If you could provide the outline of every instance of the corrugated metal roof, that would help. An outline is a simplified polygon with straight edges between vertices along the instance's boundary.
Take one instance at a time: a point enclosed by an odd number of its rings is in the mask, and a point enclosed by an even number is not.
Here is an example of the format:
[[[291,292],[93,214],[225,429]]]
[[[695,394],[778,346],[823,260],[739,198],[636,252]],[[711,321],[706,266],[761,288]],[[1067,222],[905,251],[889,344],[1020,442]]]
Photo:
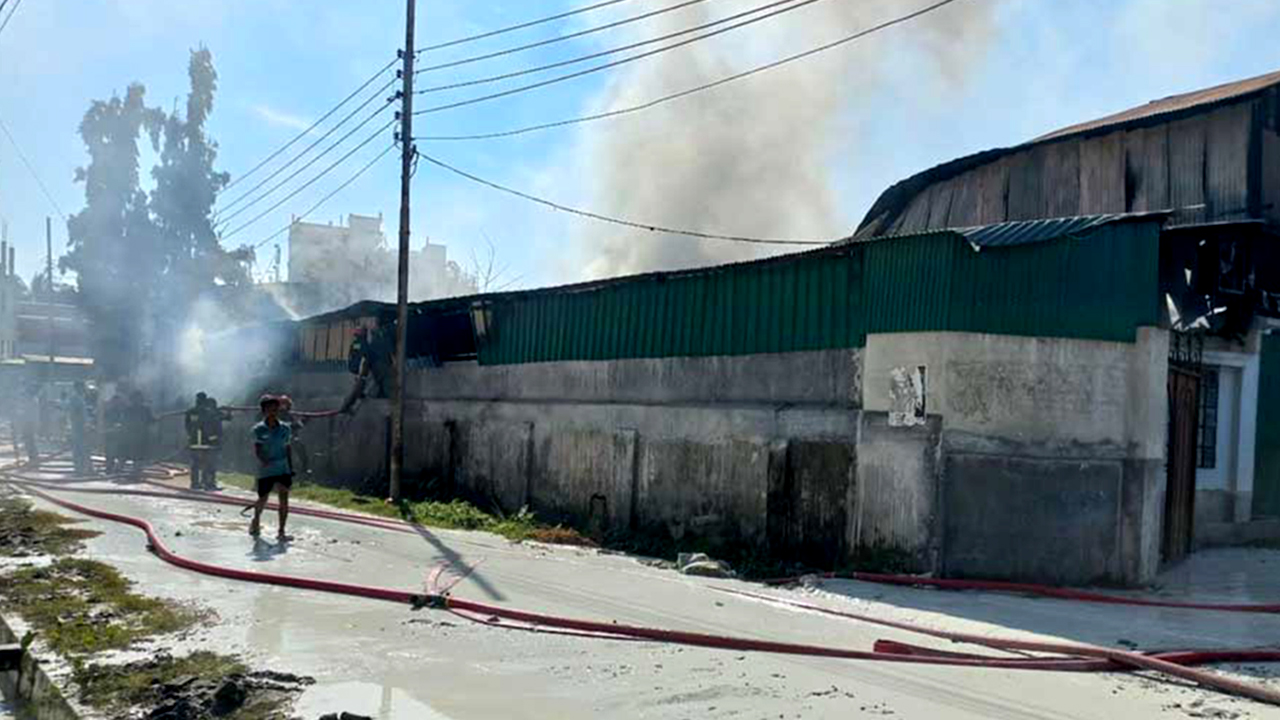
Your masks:
[[[1104,128],[1133,121],[1194,108],[1240,97],[1280,83],[1280,70],[1263,75],[1151,101],[1143,105],[1093,120],[1066,127],[1039,137],[1031,142],[1037,142]]]
[[[1162,220],[1168,217],[1168,212],[1148,212],[1096,215],[1007,222],[992,225],[952,229],[952,231],[962,236],[975,248],[1014,246],[1046,242],[1072,235],[1078,235],[1109,224],[1124,222]]]

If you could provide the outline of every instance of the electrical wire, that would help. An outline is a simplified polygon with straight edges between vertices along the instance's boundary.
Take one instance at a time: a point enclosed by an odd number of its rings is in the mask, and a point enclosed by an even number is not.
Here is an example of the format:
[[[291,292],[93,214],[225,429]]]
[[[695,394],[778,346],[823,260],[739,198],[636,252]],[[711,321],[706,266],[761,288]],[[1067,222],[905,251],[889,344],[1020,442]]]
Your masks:
[[[511,48],[420,68],[415,71],[415,75],[479,62],[563,42],[640,21],[704,2],[709,0],[685,0],[677,4],[575,32]]]
[[[41,178],[23,152],[4,120],[0,117],[0,128],[14,148],[16,154],[36,182],[42,193],[52,206],[64,223],[68,222],[67,217],[58,204]]]
[[[455,167],[424,153],[417,152],[421,158],[434,165],[473,182],[550,208],[599,221],[647,231],[705,239],[730,241],[755,244],[819,246],[832,244],[840,239],[814,240],[780,239],[710,233],[673,228],[653,224],[631,221],[575,208],[561,204],[490,181]]]
[[[246,198],[250,196],[310,152],[313,149],[329,137],[374,101],[397,80],[392,78],[367,98],[363,102],[310,144],[254,186],[221,208],[221,212],[226,213]]]
[[[534,67],[495,75],[419,89],[414,94],[426,94],[496,82],[581,63],[653,44],[727,23],[777,7],[793,3],[797,0],[774,0],[768,3],[696,26],[687,28],[644,40],[578,57]],[[799,4],[766,16],[719,31],[726,32],[778,14],[803,7],[819,0],[805,0]],[[678,43],[653,52],[664,51],[679,48],[685,43]],[[689,42],[711,37],[721,33],[709,33],[699,38],[693,38]],[[641,54],[634,59],[639,59],[649,55]]]
[[[389,152],[395,148],[396,144],[392,143],[349,178],[297,217],[297,221],[303,220],[355,181],[371,168]],[[293,221],[279,230],[251,246],[256,250],[289,230],[293,226]]]
[[[225,192],[256,172],[311,132],[342,107],[353,99],[400,60],[396,58],[390,62],[368,79],[358,88],[284,145],[273,152],[248,171],[230,182],[223,190]]]
[[[13,0],[13,6],[8,15],[0,25],[0,34],[5,29],[16,13],[20,5],[22,0]]]
[[[739,23],[675,43],[635,55],[568,74],[486,95],[427,108],[422,110],[415,111],[414,115],[424,115],[476,104],[514,95],[560,83],[634,62],[753,24],[814,3],[821,0],[803,0],[803,1]]]
[[[473,42],[574,16],[627,1],[628,0],[607,0],[573,10],[493,30],[432,45],[417,49],[416,53],[430,52]]]
[[[382,126],[373,134],[357,145],[336,161],[328,166],[317,175],[296,189],[276,203],[253,218],[231,231],[220,236],[221,241],[233,236],[262,219],[336,168],[365,146],[374,140],[384,131],[392,127],[398,121],[394,118]]]
[[[224,228],[233,218],[240,215],[273,194],[335,149],[377,117],[388,109],[393,101],[389,100],[342,136],[296,170],[251,201],[220,220]]]
[[[417,136],[413,140],[443,142],[489,140],[517,136],[540,131],[618,117],[650,109],[663,104],[705,91],[816,55],[916,18],[939,9],[958,0],[941,0],[924,8],[879,24],[818,47],[789,56],[776,61],[681,91],[662,96],[646,102],[620,109],[562,120],[485,133]]]

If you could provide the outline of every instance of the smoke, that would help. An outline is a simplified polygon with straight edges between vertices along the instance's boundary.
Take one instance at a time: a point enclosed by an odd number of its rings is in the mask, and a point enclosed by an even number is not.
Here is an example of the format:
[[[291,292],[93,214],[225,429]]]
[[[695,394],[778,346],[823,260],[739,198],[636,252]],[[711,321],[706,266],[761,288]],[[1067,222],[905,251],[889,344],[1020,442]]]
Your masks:
[[[588,195],[592,207],[621,218],[708,232],[799,239],[828,239],[849,235],[854,223],[833,187],[832,170],[858,164],[856,109],[868,113],[870,103],[882,103],[886,84],[905,81],[923,92],[932,92],[931,82],[960,83],[991,33],[993,2],[959,2],[935,13],[845,47],[624,118],[589,126],[582,139],[585,177],[594,183]],[[923,7],[921,0],[830,0],[630,65],[606,87],[593,111],[616,110],[693,87],[829,41]],[[753,258],[787,248],[705,240],[634,230],[612,230],[592,223],[577,240],[588,277],[705,265]],[[666,16],[635,34],[647,38],[682,29],[755,6],[743,2],[713,14],[704,3]]]

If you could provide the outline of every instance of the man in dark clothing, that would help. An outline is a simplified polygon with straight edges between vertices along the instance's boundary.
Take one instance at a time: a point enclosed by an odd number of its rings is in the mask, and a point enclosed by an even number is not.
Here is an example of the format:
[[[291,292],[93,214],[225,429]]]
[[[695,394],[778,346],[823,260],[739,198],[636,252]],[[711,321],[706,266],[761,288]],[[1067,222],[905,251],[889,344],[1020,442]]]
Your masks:
[[[141,392],[136,390],[131,393],[125,413],[125,444],[126,458],[130,463],[132,472],[136,473],[140,471],[144,461],[149,460],[151,447],[150,438],[151,425],[157,420]]]
[[[224,422],[231,419],[229,411],[220,409],[217,400],[212,397],[207,397],[204,404],[204,411],[201,416],[204,439],[209,446],[203,467],[204,473],[201,479],[203,489],[212,491],[218,489],[216,480],[222,445]]]
[[[187,435],[190,460],[190,489],[195,490],[205,489],[205,477],[212,448],[206,435],[207,395],[203,392],[198,392],[195,397],[195,404],[184,413],[184,424]]]
[[[125,430],[128,413],[128,404],[121,390],[117,390],[105,404],[103,410],[105,468],[106,474],[114,474],[122,469],[125,456]]]
[[[87,401],[85,383],[77,381],[68,400],[66,409],[70,431],[74,468],[78,476],[89,476],[92,472],[87,433]]]

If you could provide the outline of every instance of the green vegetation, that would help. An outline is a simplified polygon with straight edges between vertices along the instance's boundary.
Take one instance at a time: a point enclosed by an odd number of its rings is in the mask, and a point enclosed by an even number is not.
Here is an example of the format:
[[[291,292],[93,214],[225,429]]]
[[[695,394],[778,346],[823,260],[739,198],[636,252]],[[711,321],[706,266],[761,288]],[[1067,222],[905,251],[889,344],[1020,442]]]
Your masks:
[[[27,501],[16,498],[0,498],[0,555],[15,557],[38,555],[64,555],[79,550],[82,546],[82,541],[101,534],[95,531],[64,527],[80,521],[42,510],[33,510]]]
[[[138,640],[188,627],[198,619],[198,614],[169,602],[136,594],[130,591],[131,583],[111,566],[98,562],[73,558],[61,558],[46,567],[20,569],[5,576],[0,586],[0,602],[30,623],[54,651],[64,655],[73,656],[126,647]]]
[[[219,681],[231,675],[245,673],[247,668],[235,658],[206,651],[201,651],[182,658],[162,656],[156,660],[126,665],[80,664],[75,668],[73,678],[79,690],[80,700],[95,707],[116,710],[124,710],[137,706],[149,704],[157,686],[170,684],[186,677],[196,677],[206,680]]]
[[[429,527],[460,530],[476,530],[494,533],[514,541],[530,540],[549,543],[590,546],[595,544],[573,529],[541,523],[532,513],[525,510],[508,517],[500,517],[486,512],[463,500],[440,501],[428,500],[418,501],[402,500],[396,503],[388,503],[383,499],[359,494],[350,490],[295,482],[290,494],[291,499],[327,505],[335,508],[395,519],[399,519]],[[219,475],[219,480],[225,484],[244,489],[253,489],[255,481],[249,475],[225,473]]]

